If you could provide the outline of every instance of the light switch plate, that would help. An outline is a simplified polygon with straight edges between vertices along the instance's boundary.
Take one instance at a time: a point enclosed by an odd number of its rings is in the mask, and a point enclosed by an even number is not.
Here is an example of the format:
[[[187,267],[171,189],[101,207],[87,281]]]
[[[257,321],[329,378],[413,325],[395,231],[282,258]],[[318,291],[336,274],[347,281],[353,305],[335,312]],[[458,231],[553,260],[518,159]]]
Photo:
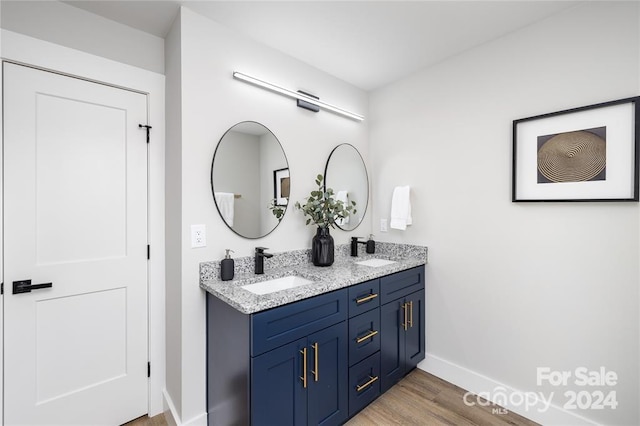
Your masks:
[[[387,221],[387,220],[385,217],[384,219],[380,219],[380,231],[383,232],[388,232]]]
[[[203,224],[199,224],[197,225],[191,225],[191,247],[193,248],[206,247],[206,226]]]

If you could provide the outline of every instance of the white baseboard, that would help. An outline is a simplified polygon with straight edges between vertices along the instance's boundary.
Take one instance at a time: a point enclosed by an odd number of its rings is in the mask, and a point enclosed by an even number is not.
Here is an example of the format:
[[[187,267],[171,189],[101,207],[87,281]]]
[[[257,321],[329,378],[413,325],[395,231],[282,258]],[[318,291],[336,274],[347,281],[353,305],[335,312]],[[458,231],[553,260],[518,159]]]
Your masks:
[[[182,424],[182,426],[207,426],[207,413],[203,413],[193,418]]]
[[[181,425],[181,422],[179,416],[171,398],[167,393],[166,389],[163,389],[162,394],[163,396],[164,414],[168,426],[176,426]]]
[[[425,360],[418,365],[419,368],[440,378],[475,394],[480,394],[484,397],[492,394],[496,388],[501,388],[501,393],[511,395],[523,392],[471,370],[427,353]],[[556,425],[568,426],[573,425],[598,425],[593,421],[551,404],[547,410],[540,412],[535,406],[527,410],[524,404],[514,405],[509,402],[509,398],[504,398],[508,401],[491,401],[500,405],[506,409],[538,423],[551,426]]]
[[[167,392],[165,388],[162,393],[163,393],[164,405],[165,408],[164,413],[165,418],[167,422],[168,426],[207,426],[207,412],[203,413],[185,422],[182,421],[171,398]]]

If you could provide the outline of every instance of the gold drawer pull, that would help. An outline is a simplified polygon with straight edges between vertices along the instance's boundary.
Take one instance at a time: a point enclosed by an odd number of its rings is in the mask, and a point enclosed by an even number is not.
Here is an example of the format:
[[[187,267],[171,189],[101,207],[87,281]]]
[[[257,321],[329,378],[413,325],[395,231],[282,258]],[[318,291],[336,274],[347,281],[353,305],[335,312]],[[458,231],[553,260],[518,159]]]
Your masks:
[[[312,345],[312,346],[314,350],[314,370],[311,371],[314,375],[314,380],[317,382],[319,379],[319,365],[318,361],[319,349],[319,345],[316,341],[316,343]]]
[[[372,330],[366,335],[359,338],[356,338],[356,343],[361,343],[366,340],[371,338],[378,334],[378,331],[376,330]]]
[[[372,377],[373,376],[369,376],[369,380],[365,383],[361,385],[357,385],[356,387],[356,391],[359,392],[360,392],[365,389],[378,380],[378,376]]]
[[[409,312],[410,312],[408,324],[412,329],[413,325],[413,302],[411,301],[408,302],[409,308]]]
[[[302,355],[303,359],[303,376],[300,377],[303,383],[303,386],[306,390],[307,386],[307,349],[306,346],[303,350],[299,350]]]
[[[403,303],[402,306],[402,308],[404,316],[404,321],[402,324],[404,331],[407,331],[408,325],[408,305],[407,303]]]
[[[356,304],[358,304],[366,302],[378,297],[378,296],[377,292],[376,294],[371,294],[367,296],[360,299],[356,299]]]

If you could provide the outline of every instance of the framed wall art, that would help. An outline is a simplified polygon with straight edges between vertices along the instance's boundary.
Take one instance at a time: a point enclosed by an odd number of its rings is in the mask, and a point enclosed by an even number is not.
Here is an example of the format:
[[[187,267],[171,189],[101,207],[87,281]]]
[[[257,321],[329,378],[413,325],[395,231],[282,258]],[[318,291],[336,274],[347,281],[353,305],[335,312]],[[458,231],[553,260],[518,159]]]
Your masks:
[[[512,202],[535,201],[638,201],[638,126],[640,122],[640,110],[637,105],[640,97],[634,97],[526,118],[513,121],[513,153]]]
[[[274,197],[276,201],[276,206],[287,206],[290,194],[290,177],[288,168],[283,169],[279,169],[274,171]]]

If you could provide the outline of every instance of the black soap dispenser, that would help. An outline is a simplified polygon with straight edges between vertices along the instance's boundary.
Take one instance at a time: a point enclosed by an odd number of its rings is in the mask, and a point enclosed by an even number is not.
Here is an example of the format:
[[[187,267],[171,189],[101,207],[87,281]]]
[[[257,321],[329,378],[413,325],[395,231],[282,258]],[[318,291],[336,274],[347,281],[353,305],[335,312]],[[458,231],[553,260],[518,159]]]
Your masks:
[[[234,261],[231,257],[229,253],[234,251],[226,248],[226,254],[225,258],[221,262],[220,266],[221,276],[221,281],[227,281],[232,280],[234,276]]]
[[[373,239],[373,234],[370,234],[369,237],[368,241],[366,243],[366,253],[372,254],[375,253],[375,242]]]

